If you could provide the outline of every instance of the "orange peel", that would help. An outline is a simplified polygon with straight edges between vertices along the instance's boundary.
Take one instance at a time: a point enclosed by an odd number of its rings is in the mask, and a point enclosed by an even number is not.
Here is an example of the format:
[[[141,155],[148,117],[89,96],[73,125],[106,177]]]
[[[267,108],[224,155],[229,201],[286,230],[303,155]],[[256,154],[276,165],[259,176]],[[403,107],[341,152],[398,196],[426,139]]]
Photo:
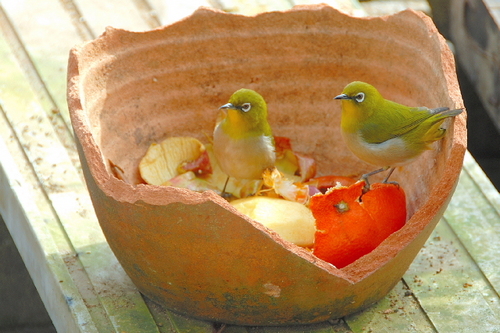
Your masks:
[[[338,268],[345,267],[373,250],[391,234],[404,226],[406,219],[406,200],[404,191],[399,185],[391,184],[373,184],[370,191],[363,194],[364,181],[360,181],[348,186],[340,186],[329,189],[325,194],[316,194],[310,198],[310,208],[316,220],[317,230],[315,240],[314,255],[332,264]]]

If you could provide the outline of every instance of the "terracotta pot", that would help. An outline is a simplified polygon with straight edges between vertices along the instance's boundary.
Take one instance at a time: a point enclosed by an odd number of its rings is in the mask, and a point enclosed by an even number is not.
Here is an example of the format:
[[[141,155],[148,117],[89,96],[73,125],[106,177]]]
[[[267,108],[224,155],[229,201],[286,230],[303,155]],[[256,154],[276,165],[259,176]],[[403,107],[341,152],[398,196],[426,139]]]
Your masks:
[[[412,164],[397,171],[393,176],[406,191],[410,218],[405,227],[392,235],[371,253],[340,270],[316,258],[309,252],[285,241],[271,231],[239,213],[213,192],[197,193],[183,189],[140,184],[137,165],[150,144],[170,136],[190,135],[206,142],[214,127],[218,107],[236,90],[245,86],[260,92],[268,102],[271,122],[276,135],[290,137],[296,150],[311,154],[317,159],[319,175],[359,174],[374,168],[359,161],[345,146],[339,133],[340,103],[333,99],[349,81],[360,80],[372,83],[388,98],[411,105],[463,107],[452,54],[428,17],[413,11],[405,11],[390,17],[353,19],[323,4],[247,17],[202,8],[188,18],[169,26],[148,32],[137,33],[109,28],[100,38],[72,49],[69,64],[68,102],[83,168],[97,215],[110,246],[128,274],[140,291],[166,308],[195,317],[244,325],[272,325],[317,322],[346,315],[364,308],[384,297],[403,275],[441,217],[452,194],[459,175],[466,146],[465,114],[450,122],[448,136]],[[110,161],[125,170],[126,182],[113,175]]]

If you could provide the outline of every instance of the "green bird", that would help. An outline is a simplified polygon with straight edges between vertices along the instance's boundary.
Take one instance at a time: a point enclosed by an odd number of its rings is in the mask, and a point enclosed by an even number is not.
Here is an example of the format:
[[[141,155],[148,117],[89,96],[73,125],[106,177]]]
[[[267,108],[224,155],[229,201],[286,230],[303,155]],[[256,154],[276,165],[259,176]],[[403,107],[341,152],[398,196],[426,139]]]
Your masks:
[[[267,119],[267,105],[263,97],[255,91],[248,89],[240,89],[231,96],[228,103],[220,107],[225,113],[225,117],[216,125],[213,136],[213,147],[216,158],[223,172],[228,175],[223,191],[224,193],[229,177],[233,177],[237,179],[260,179],[264,170],[274,166],[276,158],[273,134]]]
[[[369,187],[368,177],[380,172],[391,169],[383,182],[387,182],[396,167],[410,163],[426,150],[431,149],[430,144],[445,137],[446,130],[440,127],[446,118],[459,115],[464,109],[457,109],[451,110],[447,107],[432,109],[425,107],[409,107],[383,98],[376,88],[367,83],[356,81],[347,85],[341,94],[334,98],[342,101],[341,130],[342,136],[348,147],[357,157],[366,162],[381,168],[362,176]]]

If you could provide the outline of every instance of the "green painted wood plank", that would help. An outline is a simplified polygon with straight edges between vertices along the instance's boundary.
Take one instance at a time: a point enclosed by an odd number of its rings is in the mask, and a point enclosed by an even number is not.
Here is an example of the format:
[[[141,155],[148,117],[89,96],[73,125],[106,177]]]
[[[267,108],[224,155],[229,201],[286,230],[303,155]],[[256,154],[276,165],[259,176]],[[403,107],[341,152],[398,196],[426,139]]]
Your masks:
[[[292,7],[292,3],[287,0],[276,0],[272,1],[266,0],[217,0],[220,9],[230,13],[247,15],[249,16],[258,14],[263,12],[272,11],[279,11],[286,10]]]
[[[175,1],[153,0],[149,0],[148,2],[150,5],[154,15],[157,17],[161,25],[169,25],[190,15],[201,6],[207,7],[211,7],[216,8],[222,10],[222,6],[216,1],[204,0],[191,0]]]
[[[477,186],[480,190],[482,194],[484,199],[490,203],[491,207],[496,210],[500,216],[500,194],[481,168],[476,162],[471,154],[467,152],[464,158],[464,168],[467,173],[473,178]]]
[[[61,257],[65,264],[70,275],[60,279],[66,285],[72,285],[80,294],[98,328],[100,323],[107,320],[102,318],[106,316],[104,309],[100,307],[97,297],[92,291],[80,286],[91,285],[85,275],[80,273],[83,267],[78,260],[71,260],[75,253],[60,225],[58,217],[54,213],[52,206],[41,186],[31,164],[12,130],[12,125],[7,120],[4,109],[1,108],[0,132],[3,140],[8,146],[9,150],[14,152],[13,155],[17,168],[24,178],[24,186],[32,192],[39,210],[37,217],[44,221],[44,226],[50,234],[58,252],[52,255]],[[30,90],[30,86],[24,78],[14,60],[9,48],[4,39],[0,37],[0,85],[0,94],[3,106],[17,111],[35,119],[37,118],[36,114],[43,114],[41,107],[32,98],[35,94]],[[24,236],[38,237],[44,237],[37,234],[36,229],[29,229],[32,233]],[[44,274],[51,275],[52,264],[48,266],[49,271]],[[39,277],[34,279],[37,284],[39,280],[45,277]],[[23,127],[23,131],[28,131],[28,127]],[[41,295],[46,291],[39,289]],[[77,297],[71,297],[78,303]],[[49,294],[51,300],[55,295]],[[33,250],[29,253],[37,255]],[[28,255],[28,261],[32,255]],[[32,268],[27,264],[28,269]],[[89,327],[94,325],[89,323]],[[79,311],[76,307],[75,311]]]
[[[363,8],[360,4],[358,0],[327,0],[323,1],[307,0],[288,0],[294,5],[307,5],[323,3],[328,5],[341,11],[347,13],[351,15],[360,17],[362,16],[366,16],[366,13]]]
[[[146,20],[132,0],[108,0],[104,1],[98,0],[72,0],[81,14],[81,20],[85,21],[93,33],[94,36],[98,36],[104,33],[106,27],[111,26],[115,28],[119,28],[134,31],[145,31],[157,27],[149,24],[154,24],[152,21]]]
[[[83,16],[80,10],[72,0],[64,0],[60,2],[63,8],[66,12],[81,40],[84,41],[94,39],[97,37],[83,17]]]
[[[267,11],[271,11],[286,10],[291,8],[296,5],[306,5],[323,3],[339,9],[354,15],[361,16],[365,15],[364,11],[357,0],[327,0],[323,1],[305,0],[261,0],[257,1],[245,0],[196,0],[174,1],[150,0],[148,1],[155,16],[157,16],[162,25],[167,25],[190,15],[201,6],[207,7],[211,7],[236,14],[253,15]]]
[[[192,318],[169,311],[157,304],[146,298],[146,302],[153,315],[156,322],[161,333],[173,333],[171,332],[180,333],[214,333],[214,327],[213,323]]]
[[[66,106],[65,92],[66,82],[66,76],[67,50],[65,50],[66,55],[56,54],[50,54],[58,49],[51,50],[51,43],[56,43],[60,41],[52,36],[59,36],[55,34],[44,35],[39,31],[51,33],[50,29],[46,29],[42,26],[38,27],[34,24],[30,23],[29,18],[24,17],[25,25],[21,25],[26,30],[37,28],[38,35],[33,36],[21,36],[20,32],[16,28],[12,23],[11,18],[5,10],[4,5],[7,4],[15,8],[14,12],[19,13],[21,8],[24,8],[25,2],[20,2],[19,6],[15,5],[19,3],[11,0],[0,0],[0,29],[9,45],[12,53],[15,59],[34,92],[36,96],[36,103],[40,104],[42,108],[46,113],[58,135],[59,139],[67,149],[73,162],[76,166],[80,162],[75,148],[74,150],[74,140],[70,130],[69,115]],[[26,37],[30,40],[33,39],[38,45],[34,44],[32,48],[28,48],[24,43]],[[50,92],[50,87],[46,83],[47,81],[51,83],[52,88],[58,93],[54,95]],[[49,77],[43,77],[39,71],[41,67]],[[9,88],[6,92],[10,97],[14,97]],[[18,98],[23,96],[22,92],[17,91]],[[31,50],[35,52],[36,56],[35,58],[30,54]],[[43,45],[43,50],[39,51],[38,47]],[[45,43],[46,38],[50,40],[50,43]],[[38,17],[34,16],[30,18],[34,20]],[[57,102],[54,96],[59,97]],[[23,16],[22,12],[18,15]],[[38,58],[38,62],[34,60]]]
[[[38,192],[33,190],[29,184],[19,171],[19,166],[13,157],[9,148],[16,153],[18,160],[23,160],[22,152],[10,133],[10,128],[6,122],[4,117],[0,117],[0,212],[7,226],[40,295],[51,316],[54,326],[61,332],[98,332],[84,300],[73,280],[62,255],[47,226],[48,214],[39,210],[38,201],[43,200]],[[9,147],[3,142],[10,142]],[[24,160],[25,164],[29,162]]]
[[[51,202],[66,236],[70,241],[78,257],[73,259],[81,262],[100,301],[106,312],[111,324],[117,327],[127,327],[134,331],[134,327],[144,332],[156,332],[156,326],[140,295],[124,272],[108,246],[97,221],[87,191],[71,161],[66,150],[59,142],[49,120],[45,118],[43,113],[35,117],[24,112],[19,112],[15,109],[6,108],[6,114],[16,133],[47,195]]]
[[[44,108],[46,110],[57,110],[57,106],[48,92],[46,87],[39,75],[20,38],[12,24],[10,19],[4,9],[1,0],[0,3],[0,31],[5,39],[10,43],[11,51],[15,56],[18,63],[22,69],[30,83],[33,89],[36,93],[40,103]]]
[[[61,255],[67,266],[72,269],[71,277],[85,295],[87,304],[92,310],[92,315],[101,332],[113,331],[120,326],[145,332],[158,332],[156,326],[141,296],[121,268],[106,242],[97,221],[86,189],[64,146],[60,143],[51,122],[38,103],[25,78],[6,50],[6,43],[1,43],[0,47],[4,50],[0,68],[2,94],[3,115],[13,130],[15,137],[23,148],[22,152],[28,159],[51,205],[50,209],[57,214],[55,223],[49,224],[52,235],[59,244],[69,240],[70,245],[65,247]],[[15,91],[22,91],[22,98],[18,97]],[[101,308],[95,312],[94,307]],[[36,238],[38,234],[31,235]]]
[[[1,4],[17,35],[28,53],[44,84],[50,93],[50,98],[55,102],[55,109],[46,111],[50,113],[54,111],[60,111],[67,125],[69,123],[69,116],[66,104],[66,71],[68,55],[70,47],[81,41],[79,36],[61,5],[59,1],[50,0],[46,1],[28,0],[21,1],[13,0],[1,0]]]
[[[158,14],[152,6],[148,0],[132,0],[143,19],[147,24],[150,27],[155,28],[161,26],[162,24],[158,15]],[[180,2],[182,3],[187,2],[187,0],[185,1]]]
[[[410,290],[401,280],[392,291],[383,299],[364,311],[345,317],[346,321],[353,332],[420,332],[431,333],[436,331]]]
[[[499,255],[500,251],[500,195],[489,181],[486,176],[474,161],[471,155],[467,153],[464,169],[461,175],[457,190],[444,216],[479,268],[496,292],[500,295],[500,259]]]
[[[470,332],[471,328],[478,332],[497,332],[500,325],[498,314],[498,296],[480,270],[473,259],[445,220],[441,220],[428,241],[404,276],[405,281],[411,289],[434,326],[440,332]]]
[[[305,0],[261,0],[257,1],[245,0],[193,0],[175,1],[149,0],[153,15],[157,16],[162,25],[167,25],[186,17],[190,15],[201,6],[207,7],[211,7],[236,14],[253,15],[267,11],[287,10],[296,5],[306,5],[323,3],[357,16],[363,16],[365,13],[357,0],[327,0],[323,1]]]

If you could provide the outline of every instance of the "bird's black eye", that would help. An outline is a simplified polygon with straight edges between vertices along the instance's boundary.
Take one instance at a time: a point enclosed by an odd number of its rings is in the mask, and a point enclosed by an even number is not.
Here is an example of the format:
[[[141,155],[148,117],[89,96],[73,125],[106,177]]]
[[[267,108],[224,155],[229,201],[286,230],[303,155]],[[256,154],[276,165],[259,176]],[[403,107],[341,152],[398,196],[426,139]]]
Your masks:
[[[251,108],[251,104],[249,103],[244,103],[243,105],[242,103],[241,110],[244,112],[248,112]]]
[[[355,97],[355,100],[359,103],[363,102],[365,99],[365,94],[362,92],[358,93]]]

